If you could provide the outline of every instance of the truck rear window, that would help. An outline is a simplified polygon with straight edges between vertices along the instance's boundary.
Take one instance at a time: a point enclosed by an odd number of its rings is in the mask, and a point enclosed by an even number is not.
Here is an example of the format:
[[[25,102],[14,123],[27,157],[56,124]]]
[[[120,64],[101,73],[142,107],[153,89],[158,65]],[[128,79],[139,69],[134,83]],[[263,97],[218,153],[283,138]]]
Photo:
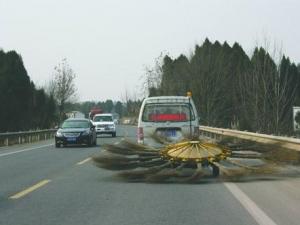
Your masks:
[[[69,120],[71,121],[66,121],[62,124],[62,128],[64,129],[69,128],[89,128],[89,124],[90,126],[89,122],[85,121],[77,120]]]
[[[95,116],[94,118],[94,122],[109,122],[113,121],[113,120],[112,116]]]
[[[174,122],[185,122],[190,120],[190,112],[192,116],[192,120],[194,120],[194,114],[192,108],[189,107],[189,104],[146,104],[143,111],[142,120],[145,122],[167,122],[165,121]],[[190,111],[191,108],[191,113]]]

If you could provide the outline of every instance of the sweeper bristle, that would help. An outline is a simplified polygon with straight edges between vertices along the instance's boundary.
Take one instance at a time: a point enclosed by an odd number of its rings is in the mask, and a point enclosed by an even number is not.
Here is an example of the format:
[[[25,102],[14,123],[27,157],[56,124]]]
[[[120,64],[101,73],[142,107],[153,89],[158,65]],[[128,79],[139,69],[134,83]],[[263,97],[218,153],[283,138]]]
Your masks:
[[[197,165],[197,168],[191,176],[186,178],[185,181],[188,182],[196,182],[200,180],[204,175],[203,169],[201,164],[199,162]]]
[[[117,144],[117,146],[120,146],[122,148],[129,149],[127,150],[140,151],[153,152],[157,152],[158,150],[150,146],[148,146],[140,144],[134,143],[128,140],[124,139],[122,141]]]
[[[130,181],[138,181],[142,180],[142,181],[149,175],[154,174],[169,166],[170,166],[171,163],[169,162],[167,162],[161,165],[155,166],[145,169],[138,169],[125,171],[118,174],[118,176],[126,179]]]
[[[122,147],[118,145],[112,145],[106,144],[108,145],[104,145],[103,148],[108,151],[113,153],[125,155],[132,155],[149,156],[153,156],[158,155],[158,152],[156,151],[150,151],[143,149],[138,146],[136,148],[132,147],[130,148],[122,146]]]
[[[178,177],[179,175],[178,171],[176,169],[172,168],[166,168],[152,175],[147,176],[145,180],[147,182],[155,183],[159,183],[167,180],[173,177]]]
[[[137,168],[138,164],[136,162],[122,163],[104,163],[94,162],[94,165],[100,168],[102,168],[110,170],[125,170]]]
[[[177,143],[165,144],[159,149],[134,143],[127,140],[123,140],[117,144],[110,144],[104,145],[105,153],[98,156],[93,157],[94,164],[100,168],[123,171],[117,175],[127,181],[142,182],[140,181],[157,183],[162,182],[193,183],[202,182],[208,177],[207,173],[212,171],[211,178],[218,176],[220,174],[221,178],[232,180],[239,180],[248,175],[251,177],[258,177],[264,175],[274,174],[278,172],[279,165],[283,165],[287,163],[300,165],[300,153],[294,151],[282,150],[280,146],[262,144],[258,144],[250,141],[238,141],[231,139],[224,140],[220,143],[215,143],[211,140],[201,140],[194,139],[190,140],[185,140]]]
[[[151,175],[148,175],[145,180],[146,182],[153,183],[157,183],[166,181],[172,178],[176,178],[177,179],[185,176],[184,175],[182,172],[182,170],[186,165],[186,163],[181,163],[178,165],[176,165],[173,163],[168,162],[171,167],[166,168],[156,172]]]
[[[113,163],[126,163],[134,161],[136,161],[136,159],[134,158],[130,158],[119,155],[113,154],[104,154],[100,155],[92,157],[93,161],[99,163],[106,163],[104,164]]]

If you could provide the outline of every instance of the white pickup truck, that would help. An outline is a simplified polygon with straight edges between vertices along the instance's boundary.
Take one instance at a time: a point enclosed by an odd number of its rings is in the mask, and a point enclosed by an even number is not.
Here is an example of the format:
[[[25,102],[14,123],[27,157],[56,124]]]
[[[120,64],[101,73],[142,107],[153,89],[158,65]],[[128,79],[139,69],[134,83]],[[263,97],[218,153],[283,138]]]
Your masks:
[[[114,120],[113,115],[109,113],[101,114],[96,114],[93,119],[93,124],[95,125],[96,133],[99,134],[110,134],[113,136],[111,137],[116,137],[116,126]]]

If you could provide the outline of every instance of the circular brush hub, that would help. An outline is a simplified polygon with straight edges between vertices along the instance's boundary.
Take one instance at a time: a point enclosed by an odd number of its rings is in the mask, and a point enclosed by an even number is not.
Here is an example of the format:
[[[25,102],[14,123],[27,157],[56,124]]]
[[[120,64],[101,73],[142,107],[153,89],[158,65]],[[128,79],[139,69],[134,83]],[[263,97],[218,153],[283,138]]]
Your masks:
[[[170,160],[177,161],[181,161],[188,162],[186,161],[194,162],[211,161],[211,162],[215,161],[219,161],[225,159],[229,154],[230,156],[230,151],[219,145],[211,143],[206,143],[208,142],[203,143],[200,141],[184,141],[186,142],[181,142],[174,144],[167,145],[167,146],[163,148],[160,152],[161,156]]]

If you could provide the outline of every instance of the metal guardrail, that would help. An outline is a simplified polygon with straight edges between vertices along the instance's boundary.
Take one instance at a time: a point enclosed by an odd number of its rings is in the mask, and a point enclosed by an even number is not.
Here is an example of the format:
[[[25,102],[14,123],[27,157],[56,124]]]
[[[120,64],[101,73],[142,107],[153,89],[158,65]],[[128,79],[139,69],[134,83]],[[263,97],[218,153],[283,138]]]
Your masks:
[[[214,138],[218,138],[218,136],[222,136],[233,137],[235,138],[249,140],[261,143],[277,145],[281,147],[293,150],[300,151],[300,139],[287,137],[278,136],[255,133],[251,132],[234,130],[221,128],[217,128],[205,126],[200,126],[200,134],[204,135],[205,136],[209,136]]]
[[[29,143],[37,141],[44,140],[48,139],[53,138],[56,131],[56,129],[50,129],[48,130],[29,131],[21,132],[14,132],[0,133],[0,146],[7,146],[17,144]]]

